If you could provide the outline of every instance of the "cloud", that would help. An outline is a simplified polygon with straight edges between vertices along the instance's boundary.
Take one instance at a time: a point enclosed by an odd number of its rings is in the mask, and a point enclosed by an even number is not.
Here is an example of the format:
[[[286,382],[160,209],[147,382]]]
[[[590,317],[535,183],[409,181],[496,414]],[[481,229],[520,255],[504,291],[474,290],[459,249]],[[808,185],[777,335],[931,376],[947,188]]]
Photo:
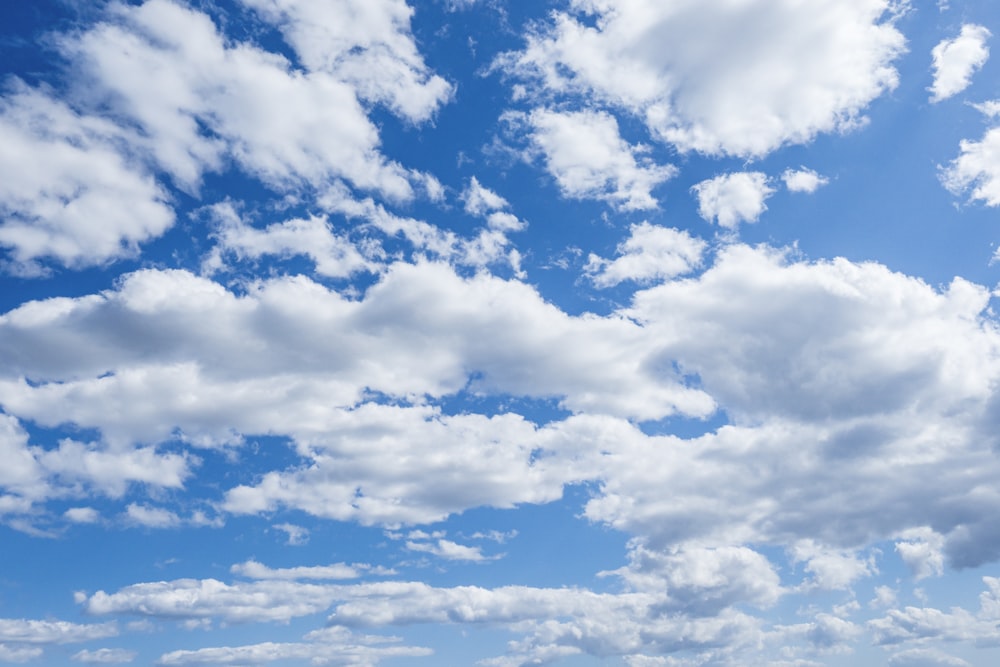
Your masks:
[[[344,0],[335,4],[319,4],[306,0],[239,0],[245,5],[254,9],[266,20],[276,25],[309,71],[327,73],[351,85],[362,99],[387,105],[394,113],[412,122],[426,121],[454,92],[453,86],[429,71],[420,54],[410,28],[410,20],[414,11],[404,0]]]
[[[132,662],[138,654],[136,652],[123,649],[119,649],[102,648],[93,651],[89,650],[81,650],[72,656],[72,660],[88,664],[123,664]]]
[[[470,180],[468,186],[462,195],[465,211],[471,215],[482,216],[494,211],[506,209],[509,205],[507,200],[491,190],[482,186],[478,179],[473,176]]]
[[[849,129],[862,121],[864,108],[874,99],[897,85],[898,75],[891,63],[904,51],[905,38],[893,25],[900,4],[886,0],[824,0],[806,5],[789,2],[728,3],[723,0],[695,3],[664,3],[648,0],[614,3],[603,0],[582,0],[572,3],[570,11],[554,11],[550,21],[536,26],[523,50],[503,55],[495,65],[529,82],[529,94],[539,97],[567,95],[611,104],[642,119],[654,136],[684,151],[759,157],[785,144],[807,142],[818,133]]]
[[[89,507],[75,507],[66,510],[63,515],[72,523],[88,524],[97,522],[100,518],[100,514],[96,509]]]
[[[935,649],[915,648],[893,654],[889,659],[889,667],[971,667],[970,663],[962,659],[944,653]]]
[[[9,642],[33,644],[62,644],[82,642],[116,636],[118,632],[117,624],[111,623],[82,625],[63,621],[15,619],[0,619],[0,642]]]
[[[483,555],[481,548],[464,545],[445,539],[439,539],[431,542],[408,540],[405,545],[408,550],[418,552],[431,554],[440,558],[451,561],[482,562],[489,559]]]
[[[339,563],[326,566],[316,566],[272,569],[252,559],[243,563],[234,565],[230,568],[230,572],[253,579],[276,580],[330,580],[353,579],[360,577],[364,571],[371,568],[367,565],[348,565],[344,563]]]
[[[699,183],[692,187],[692,192],[696,195],[699,205],[699,214],[707,221],[716,223],[725,228],[734,229],[742,222],[756,222],[766,209],[765,201],[774,191],[765,175],[759,172],[737,172],[717,176]]]
[[[324,665],[341,665],[355,667],[376,667],[383,659],[403,657],[422,657],[432,655],[433,651],[429,648],[400,645],[398,637],[360,636],[341,628],[328,628],[306,634],[304,642],[274,643],[270,642],[234,647],[222,647],[172,651],[162,656],[156,663],[163,665],[211,664],[232,665],[265,664],[270,662],[289,660],[307,661],[311,664]]]
[[[216,228],[214,234],[217,245],[203,263],[203,269],[213,272],[226,266],[226,256],[233,256],[237,261],[258,260],[266,256],[285,258],[300,255],[308,257],[314,264],[316,274],[333,278],[347,278],[358,272],[377,270],[377,264],[367,259],[346,236],[336,234],[330,221],[324,215],[272,223],[261,229],[253,227],[244,220],[230,202],[210,206],[205,213],[214,221]]]
[[[39,648],[15,647],[10,647],[0,643],[0,661],[12,663],[23,663],[35,660],[43,655],[43,650]]]
[[[395,215],[370,198],[360,201],[354,198],[342,187],[333,187],[319,199],[319,204],[329,212],[343,215],[350,219],[365,219],[370,227],[381,232],[390,238],[400,237],[413,246],[413,260],[418,261],[431,257],[459,266],[469,266],[484,269],[493,264],[504,262],[508,264],[519,274],[520,253],[510,246],[507,232],[521,230],[527,225],[511,213],[498,209],[484,214],[488,227],[472,238],[464,238],[449,230],[443,229],[426,221]]]
[[[533,149],[542,155],[547,171],[554,177],[563,195],[575,199],[596,199],[605,201],[621,210],[647,210],[656,208],[658,203],[651,193],[652,189],[673,177],[677,170],[672,166],[657,166],[650,158],[643,156],[647,147],[630,145],[620,136],[617,120],[609,113],[590,111],[564,112],[547,109],[536,109],[529,114],[525,120],[531,130]]]
[[[144,146],[182,189],[197,192],[204,172],[221,170],[230,158],[251,174],[277,189],[293,189],[301,185],[324,186],[341,177],[359,188],[378,191],[390,198],[407,199],[414,195],[408,172],[399,165],[386,160],[379,151],[378,130],[369,120],[351,84],[324,71],[297,72],[285,58],[247,44],[232,43],[220,33],[207,15],[167,0],[150,0],[139,6],[113,5],[103,22],[83,32],[58,38],[61,50],[80,73],[82,85],[89,86],[88,97],[109,106],[117,116],[137,125],[145,138]]]
[[[617,247],[617,259],[609,261],[591,253],[585,269],[597,287],[610,287],[628,280],[644,283],[667,279],[690,272],[701,265],[702,257],[707,245],[703,240],[693,237],[687,232],[643,222],[630,227],[630,236]]]
[[[294,618],[316,614],[330,607],[339,593],[335,587],[287,581],[262,581],[229,585],[213,579],[199,580],[183,579],[174,581],[133,584],[111,594],[99,591],[91,595],[82,595],[78,597],[87,613],[96,615],[133,614],[153,618],[191,620],[218,618],[230,622],[286,622]]]
[[[813,579],[809,584],[825,590],[847,589],[859,578],[870,576],[878,572],[871,559],[863,560],[856,554],[849,551],[824,548],[810,540],[804,540],[792,546],[791,551],[793,562],[805,562],[805,570],[813,574]]]
[[[791,192],[813,193],[820,187],[827,184],[830,180],[825,177],[821,176],[813,170],[804,167],[797,170],[789,169],[783,172],[781,177],[787,189]]]
[[[136,255],[141,243],[162,235],[175,221],[167,192],[153,179],[137,156],[120,148],[135,139],[107,120],[78,113],[63,103],[14,79],[7,94],[0,98],[0,141],[5,147],[0,157],[0,247],[8,248],[7,268],[22,273],[41,273],[48,259],[71,269],[97,265]]]
[[[180,517],[171,511],[161,508],[151,507],[147,505],[140,505],[136,503],[131,503],[127,506],[124,518],[129,522],[138,525],[151,528],[173,528],[178,527],[181,523]]]
[[[940,576],[944,570],[944,555],[942,551],[944,544],[944,538],[929,528],[924,527],[904,531],[895,545],[896,550],[918,580],[934,575]]]
[[[987,130],[981,141],[961,140],[960,145],[960,155],[945,167],[940,168],[940,178],[945,187],[954,194],[962,194],[971,189],[970,200],[983,202],[986,206],[993,207],[1000,205],[1000,127],[995,127]]]
[[[286,544],[293,546],[300,546],[308,543],[309,539],[310,531],[303,527],[291,524],[286,523],[274,525],[273,527],[286,533],[287,537]]]
[[[985,45],[991,34],[985,27],[973,24],[963,24],[959,37],[943,40],[932,49],[934,82],[928,90],[932,93],[930,100],[936,103],[958,94],[970,85],[972,75],[984,65],[989,57],[989,48]]]

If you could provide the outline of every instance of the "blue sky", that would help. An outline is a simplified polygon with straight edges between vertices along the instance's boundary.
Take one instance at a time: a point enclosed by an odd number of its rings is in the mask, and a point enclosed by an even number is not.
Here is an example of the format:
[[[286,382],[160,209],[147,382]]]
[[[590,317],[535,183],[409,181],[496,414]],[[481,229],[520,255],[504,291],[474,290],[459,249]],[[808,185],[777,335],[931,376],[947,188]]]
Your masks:
[[[700,0],[571,0],[525,4],[496,0],[147,0],[143,2],[40,1],[0,7],[0,602],[0,664],[625,666],[970,667],[1000,660],[1000,439],[1000,324],[995,313],[1000,233],[1000,65],[990,58],[1000,11],[988,0]]]

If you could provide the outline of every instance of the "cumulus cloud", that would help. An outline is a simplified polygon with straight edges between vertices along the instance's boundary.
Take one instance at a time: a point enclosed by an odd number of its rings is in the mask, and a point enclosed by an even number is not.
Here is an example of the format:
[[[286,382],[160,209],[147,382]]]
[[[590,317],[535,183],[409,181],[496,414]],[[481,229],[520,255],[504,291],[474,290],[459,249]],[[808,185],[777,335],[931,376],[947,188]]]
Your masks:
[[[725,228],[734,229],[742,222],[756,222],[767,207],[764,201],[773,194],[774,190],[769,184],[767,176],[760,172],[737,172],[717,176],[699,183],[692,187],[692,192],[696,195],[699,206],[699,213],[706,221],[713,222]]]
[[[896,550],[918,580],[935,575],[940,576],[944,569],[944,555],[942,551],[944,544],[944,538],[929,528],[923,527],[904,531],[895,545]]]
[[[962,659],[947,654],[935,649],[921,648],[915,648],[896,653],[891,656],[888,663],[891,667],[971,667],[970,663]]]
[[[92,595],[80,594],[78,600],[87,612],[96,615],[121,614],[134,614],[154,618],[193,620],[218,618],[230,622],[258,622],[265,621],[286,622],[294,618],[315,614],[324,611],[337,599],[338,591],[335,587],[282,580],[245,582],[229,585],[214,579],[198,580],[183,579],[174,581],[133,584],[111,594],[99,590]]]
[[[375,270],[377,265],[364,256],[354,244],[342,234],[337,234],[329,220],[324,216],[314,216],[303,219],[294,219],[269,224],[262,230],[247,223],[230,202],[210,206],[206,212],[216,225],[215,237],[217,245],[203,263],[204,269],[211,272],[226,266],[228,256],[233,256],[237,260],[258,260],[266,256],[285,258],[298,255],[306,256],[314,263],[316,275],[337,278],[346,278],[358,272]]]
[[[153,528],[172,528],[177,527],[181,524],[181,520],[179,516],[172,512],[163,508],[152,507],[147,505],[142,505],[135,503],[130,503],[127,507],[123,517],[129,522],[141,526]]]
[[[446,560],[455,561],[482,562],[489,559],[482,552],[482,548],[459,544],[453,541],[441,538],[433,541],[408,540],[405,545],[407,549],[411,551],[430,554]]]
[[[293,546],[301,546],[308,543],[310,535],[310,531],[304,527],[286,523],[272,526],[286,534],[286,544]]]
[[[4,644],[0,643],[0,660],[11,663],[25,663],[36,659],[43,655],[43,651],[41,648],[33,647],[11,647]]]
[[[622,210],[646,210],[656,208],[658,203],[651,193],[652,189],[676,175],[676,167],[658,165],[644,155],[646,147],[629,145],[620,135],[617,119],[607,112],[589,111],[564,112],[548,109],[538,109],[530,113],[525,121],[531,127],[533,148],[541,154],[547,170],[555,179],[563,195],[570,198],[603,200]]]
[[[378,150],[379,133],[366,115],[351,84],[325,71],[296,72],[285,58],[247,44],[230,44],[207,15],[167,0],[150,0],[139,6],[113,5],[105,21],[82,33],[58,38],[63,51],[74,63],[91,89],[87,92],[142,129],[146,148],[183,189],[197,191],[204,171],[219,171],[228,157],[273,187],[284,188],[305,184],[321,186],[341,177],[360,188],[374,190],[401,200],[414,195],[408,172],[399,165],[386,160]]]
[[[278,27],[308,70],[328,73],[353,87],[362,99],[385,104],[395,113],[412,122],[425,121],[452,96],[453,86],[429,70],[419,52],[409,24],[414,10],[405,0],[340,0],[334,3],[319,4],[305,0],[239,0]]]
[[[64,621],[16,619],[0,619],[0,642],[10,642],[32,644],[62,644],[82,642],[116,636],[118,629],[116,623],[107,623],[82,625]]]
[[[671,278],[688,273],[701,265],[702,257],[707,245],[703,240],[691,236],[688,232],[643,222],[630,227],[630,236],[617,247],[618,256],[613,260],[606,260],[594,254],[590,255],[585,269],[597,287],[610,287],[628,280],[644,283]]]
[[[789,169],[783,172],[781,177],[787,189],[791,192],[813,193],[820,187],[828,183],[829,179],[810,169],[803,167],[797,170]]]
[[[985,45],[991,34],[985,27],[974,24],[964,24],[958,37],[943,40],[932,49],[934,81],[928,90],[932,93],[930,101],[938,102],[958,94],[970,85],[972,75],[984,65],[989,57],[989,48]]]
[[[253,579],[278,580],[330,580],[353,579],[360,577],[370,566],[364,565],[339,563],[325,566],[302,566],[298,567],[273,569],[253,560],[234,565],[230,568],[231,572]]]
[[[893,24],[898,4],[889,0],[825,0],[808,4],[758,1],[734,4],[720,0],[696,3],[665,3],[649,0],[615,3],[604,0],[578,0],[529,34],[525,48],[501,57],[496,65],[537,85],[531,94],[593,97],[639,116],[654,135],[682,150],[750,156],[765,154],[784,144],[807,142],[818,133],[848,129],[861,122],[864,109],[874,98],[895,87],[899,76],[891,64],[904,50],[905,39]]]
[[[805,563],[805,570],[811,573],[814,577],[808,584],[824,589],[848,589],[857,579],[875,574],[877,571],[871,559],[863,559],[851,551],[824,548],[810,540],[804,540],[792,546],[791,550],[793,561]]]
[[[132,662],[138,654],[134,651],[123,649],[102,648],[95,650],[81,650],[72,656],[72,660],[88,664],[123,664]]]
[[[167,192],[152,178],[138,157],[119,148],[135,138],[105,119],[80,114],[58,100],[15,80],[7,94],[0,98],[0,142],[6,147],[0,156],[0,247],[7,248],[7,268],[26,273],[42,272],[46,259],[68,267],[82,268],[136,255],[140,244],[164,233],[175,221]]]
[[[1000,127],[994,127],[987,130],[980,141],[964,140],[960,141],[960,155],[940,170],[941,181],[949,191],[957,195],[970,191],[969,196],[972,201],[982,201],[986,206],[993,207],[1000,205]]]
[[[242,646],[205,648],[194,650],[176,650],[162,655],[156,664],[165,665],[196,665],[200,664],[233,665],[251,665],[290,660],[306,661],[316,665],[340,665],[354,667],[376,667],[383,659],[405,657],[422,657],[432,655],[433,651],[427,648],[401,645],[398,638],[377,636],[357,635],[342,628],[328,628],[306,634],[304,642],[290,642],[282,643],[268,642]]]

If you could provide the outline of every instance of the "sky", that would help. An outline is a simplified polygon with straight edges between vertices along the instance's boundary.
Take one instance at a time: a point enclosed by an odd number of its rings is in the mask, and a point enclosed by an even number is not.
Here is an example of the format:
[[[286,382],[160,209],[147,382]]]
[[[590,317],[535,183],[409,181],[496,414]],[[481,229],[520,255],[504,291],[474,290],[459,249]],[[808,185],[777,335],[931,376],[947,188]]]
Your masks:
[[[1000,30],[1000,6],[991,0],[36,0],[0,6],[0,664],[581,667],[975,667],[1000,663],[1000,224],[1000,62],[989,57]]]

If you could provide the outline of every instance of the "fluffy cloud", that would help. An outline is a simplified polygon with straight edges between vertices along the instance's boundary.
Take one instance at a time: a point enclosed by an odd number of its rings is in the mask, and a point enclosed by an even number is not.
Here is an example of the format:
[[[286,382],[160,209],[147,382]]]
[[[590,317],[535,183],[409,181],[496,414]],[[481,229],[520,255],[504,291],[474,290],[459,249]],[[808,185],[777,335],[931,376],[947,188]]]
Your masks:
[[[123,664],[132,662],[138,653],[123,649],[117,649],[103,648],[94,651],[88,650],[81,650],[72,656],[72,660],[88,664]]]
[[[413,193],[408,173],[400,165],[388,161],[378,152],[378,131],[368,119],[352,85],[324,71],[298,72],[281,56],[244,44],[229,44],[207,15],[166,0],[149,0],[140,6],[113,5],[106,21],[81,34],[60,37],[61,48],[90,83],[89,95],[110,106],[116,113],[141,127],[146,148],[183,189],[196,191],[205,170],[220,170],[229,156],[249,172],[275,187],[293,187],[303,183],[320,186],[343,177],[359,188],[373,189],[391,197],[408,199]]]
[[[715,222],[725,228],[734,229],[742,222],[756,222],[766,209],[765,200],[774,192],[765,174],[758,172],[738,172],[721,175],[701,182],[692,187],[692,192],[696,195],[699,205],[699,213],[706,221]]]
[[[116,624],[110,623],[83,625],[63,621],[14,619],[0,619],[0,642],[8,642],[34,644],[61,644],[82,642],[115,636],[119,633]]]
[[[971,667],[970,663],[962,659],[955,657],[934,649],[914,648],[894,654],[889,659],[889,667]]]
[[[411,551],[431,554],[440,558],[453,561],[482,562],[489,559],[484,556],[480,547],[467,546],[445,539],[439,539],[432,541],[422,541],[408,540],[405,547]]]
[[[315,665],[341,665],[349,667],[376,667],[383,659],[403,657],[421,657],[430,655],[434,652],[427,648],[392,644],[400,642],[398,638],[375,636],[360,636],[341,628],[329,628],[307,634],[304,642],[275,643],[271,642],[233,647],[222,647],[172,651],[162,655],[157,664],[166,665],[214,664],[219,665],[252,665],[289,660],[307,661]]]
[[[234,256],[236,260],[252,259],[257,260],[265,256],[286,257],[298,255],[306,256],[314,263],[316,274],[327,277],[344,278],[361,271],[372,270],[377,266],[363,255],[354,244],[344,236],[336,234],[330,221],[325,217],[311,217],[307,219],[295,219],[269,224],[263,229],[254,228],[242,218],[231,203],[213,205],[206,212],[216,225],[215,237],[217,244],[202,266],[211,272],[225,266],[227,256]]]
[[[100,590],[92,595],[78,594],[77,599],[88,613],[97,615],[120,614],[136,614],[149,617],[181,619],[206,619],[217,618],[232,622],[257,622],[261,621],[286,622],[291,619],[323,612],[337,599],[338,591],[335,587],[286,581],[262,581],[229,585],[213,579],[199,580],[183,580],[135,584],[110,594]]]
[[[885,91],[895,87],[898,76],[891,63],[904,49],[904,38],[893,24],[897,3],[886,0],[824,0],[806,5],[788,0],[735,3],[718,0],[697,3],[685,2],[575,0],[568,11],[555,11],[550,22],[536,27],[523,50],[502,57],[497,65],[539,84],[537,95],[566,94],[590,95],[641,117],[654,135],[684,151],[760,156],[784,144],[806,142],[818,133],[856,126],[866,105]]]
[[[616,259],[610,261],[591,253],[585,269],[597,287],[610,287],[627,280],[643,283],[667,279],[688,273],[700,266],[707,243],[683,231],[654,225],[644,222],[630,227],[630,236],[618,246]]]
[[[791,192],[796,192],[811,193],[829,182],[827,178],[820,175],[813,170],[804,167],[797,170],[789,169],[782,173],[781,177],[787,189]]]
[[[360,577],[364,571],[371,568],[366,565],[349,565],[341,563],[325,566],[297,567],[289,568],[273,569],[253,560],[231,566],[231,572],[253,579],[278,580],[330,580],[353,579]]]
[[[534,149],[541,153],[547,170],[556,180],[563,195],[572,198],[605,200],[621,210],[643,210],[656,208],[658,204],[650,191],[676,174],[676,169],[671,166],[661,166],[642,156],[645,147],[630,145],[620,137],[617,120],[608,113],[591,111],[563,112],[546,109],[537,109],[526,118],[531,130]]]
[[[410,30],[410,20],[414,10],[403,0],[343,0],[320,4],[306,0],[239,0],[245,5],[257,10],[262,17],[278,26],[306,68],[311,71],[328,73],[352,86],[362,99],[385,104],[397,114],[413,123],[427,120],[439,106],[449,99],[453,91],[452,86],[439,76],[432,74],[424,63]]]
[[[980,141],[962,140],[960,144],[960,155],[940,171],[942,183],[952,192],[957,195],[971,190],[970,200],[981,201],[992,208],[1000,205],[1000,127],[989,128]]]
[[[5,147],[0,157],[0,247],[8,248],[8,268],[33,274],[42,270],[42,261],[48,259],[73,268],[105,263],[136,254],[140,243],[160,235],[175,222],[168,195],[144,169],[140,159],[119,149],[135,138],[106,120],[79,114],[65,104],[15,81],[7,95],[0,97],[0,141]]]
[[[932,102],[939,102],[964,90],[971,82],[972,75],[985,64],[989,56],[989,50],[985,43],[992,34],[985,27],[973,24],[964,24],[958,37],[942,41],[932,49],[934,82],[930,88]]]
[[[39,648],[19,647],[10,647],[0,643],[0,660],[11,663],[22,663],[31,661],[37,659],[43,654],[43,650]]]

